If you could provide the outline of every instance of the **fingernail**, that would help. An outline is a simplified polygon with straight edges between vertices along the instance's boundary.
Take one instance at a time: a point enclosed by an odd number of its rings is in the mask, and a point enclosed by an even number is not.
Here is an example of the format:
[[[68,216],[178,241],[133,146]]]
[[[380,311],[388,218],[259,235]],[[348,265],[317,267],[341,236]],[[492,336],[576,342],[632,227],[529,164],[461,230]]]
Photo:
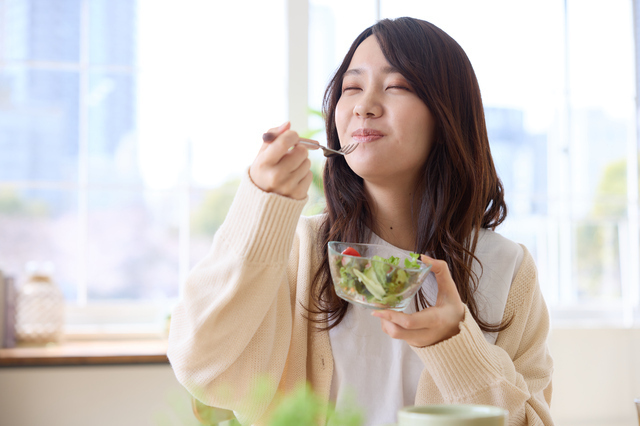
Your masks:
[[[287,121],[284,123],[280,126],[279,125],[278,131],[279,133],[283,131],[289,123],[289,121]]]
[[[276,134],[269,132],[265,133],[264,133],[262,137],[263,141],[268,143],[269,142],[273,141],[277,136]]]
[[[379,311],[373,311],[372,310],[371,315],[377,317],[381,317],[379,313],[377,312]]]

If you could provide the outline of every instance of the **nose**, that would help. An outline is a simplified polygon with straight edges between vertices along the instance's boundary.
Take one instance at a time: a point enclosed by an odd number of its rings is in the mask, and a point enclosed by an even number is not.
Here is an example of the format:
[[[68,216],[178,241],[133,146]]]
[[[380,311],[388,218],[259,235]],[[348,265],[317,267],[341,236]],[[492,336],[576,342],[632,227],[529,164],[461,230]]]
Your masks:
[[[359,99],[354,108],[354,113],[357,117],[366,118],[376,118],[382,115],[382,106],[376,96],[372,91],[365,91]]]

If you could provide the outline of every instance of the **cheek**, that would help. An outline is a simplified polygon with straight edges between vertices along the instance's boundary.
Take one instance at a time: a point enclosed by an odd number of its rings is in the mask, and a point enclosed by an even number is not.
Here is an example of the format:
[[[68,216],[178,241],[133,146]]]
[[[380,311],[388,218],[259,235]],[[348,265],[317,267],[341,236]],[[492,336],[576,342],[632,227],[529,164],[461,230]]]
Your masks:
[[[428,111],[421,111],[413,122],[417,125],[415,129],[416,133],[422,135],[422,144],[426,143],[429,151],[433,143],[434,134],[435,134],[434,128],[435,128],[434,120],[430,112]]]
[[[348,126],[348,122],[350,115],[345,105],[339,101],[336,107],[335,114],[335,122],[338,133],[341,139]]]

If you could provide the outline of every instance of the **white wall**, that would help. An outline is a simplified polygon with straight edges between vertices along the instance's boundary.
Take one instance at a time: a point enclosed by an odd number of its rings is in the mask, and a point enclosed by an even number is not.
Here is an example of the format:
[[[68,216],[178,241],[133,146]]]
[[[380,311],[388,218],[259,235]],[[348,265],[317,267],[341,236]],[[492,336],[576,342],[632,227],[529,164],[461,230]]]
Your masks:
[[[191,414],[189,397],[181,388],[168,365],[145,365],[141,366],[96,366],[8,368],[0,368],[0,426],[150,426],[197,425]],[[633,399],[640,396],[640,329],[554,329],[550,341],[550,349],[555,362],[554,387],[552,410],[556,426],[638,426]]]
[[[552,411],[556,424],[562,426],[639,426],[638,417],[633,400],[640,397],[640,329],[553,329],[549,343],[551,352],[555,363]]]
[[[175,426],[198,425],[191,413],[190,400],[175,378],[169,365],[85,366],[6,368],[0,369],[0,426]]]

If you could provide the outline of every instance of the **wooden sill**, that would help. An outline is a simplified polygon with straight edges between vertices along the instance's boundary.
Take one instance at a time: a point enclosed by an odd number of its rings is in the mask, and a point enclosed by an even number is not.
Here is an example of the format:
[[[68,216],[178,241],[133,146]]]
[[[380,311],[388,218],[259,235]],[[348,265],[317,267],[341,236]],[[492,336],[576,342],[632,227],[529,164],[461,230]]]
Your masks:
[[[93,341],[65,341],[61,343],[42,346],[25,345],[12,348],[0,349],[0,367],[39,366],[88,365],[144,364],[167,364],[168,360],[166,355],[167,347],[167,339],[146,339],[142,340],[115,340]]]

